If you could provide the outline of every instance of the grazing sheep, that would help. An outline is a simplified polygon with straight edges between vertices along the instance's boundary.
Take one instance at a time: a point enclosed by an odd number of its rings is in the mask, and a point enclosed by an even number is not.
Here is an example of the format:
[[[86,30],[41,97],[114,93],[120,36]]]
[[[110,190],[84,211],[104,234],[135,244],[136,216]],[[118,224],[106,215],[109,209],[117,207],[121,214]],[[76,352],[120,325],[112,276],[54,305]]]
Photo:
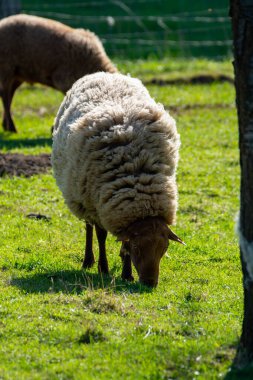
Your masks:
[[[133,262],[142,283],[152,286],[157,286],[160,260],[166,251],[170,239],[183,243],[167,226],[175,221],[177,203],[176,168],[178,159],[179,139],[174,120],[164,109],[162,105],[156,104],[140,81],[120,74],[96,73],[79,79],[67,94],[58,112],[54,127],[52,161],[55,178],[69,208],[77,217],[87,221],[86,248],[83,267],[89,267],[95,262],[92,250],[92,225],[95,225],[100,251],[98,266],[101,272],[108,273],[105,245],[107,230],[123,242],[120,254],[123,263],[122,278],[132,280],[131,260]]]
[[[96,35],[88,30],[78,29],[74,29],[56,21],[39,17],[22,14],[8,17],[0,21],[0,95],[2,98],[4,110],[3,125],[5,130],[16,132],[15,126],[11,116],[10,108],[13,96],[17,88],[24,82],[37,82],[52,87],[65,93],[72,85],[76,80],[87,74],[94,73],[100,71],[115,72],[117,71],[106,54],[100,41]]]

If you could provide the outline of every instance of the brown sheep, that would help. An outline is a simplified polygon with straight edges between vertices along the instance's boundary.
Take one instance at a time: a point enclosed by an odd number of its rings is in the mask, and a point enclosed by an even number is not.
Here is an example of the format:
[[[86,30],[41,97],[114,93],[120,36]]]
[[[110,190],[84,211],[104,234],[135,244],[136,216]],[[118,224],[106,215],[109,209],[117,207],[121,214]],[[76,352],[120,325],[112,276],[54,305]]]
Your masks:
[[[3,128],[8,131],[17,132],[11,116],[10,108],[13,96],[16,90],[23,82],[27,82],[31,83],[36,82],[52,87],[64,93],[71,88],[72,84],[78,79],[84,75],[101,71],[111,72],[112,73],[117,71],[108,57],[100,41],[96,35],[88,30],[80,29],[74,29],[59,22],[52,20],[35,16],[21,14],[8,17],[0,21],[0,95],[2,98],[4,110],[3,123]]]

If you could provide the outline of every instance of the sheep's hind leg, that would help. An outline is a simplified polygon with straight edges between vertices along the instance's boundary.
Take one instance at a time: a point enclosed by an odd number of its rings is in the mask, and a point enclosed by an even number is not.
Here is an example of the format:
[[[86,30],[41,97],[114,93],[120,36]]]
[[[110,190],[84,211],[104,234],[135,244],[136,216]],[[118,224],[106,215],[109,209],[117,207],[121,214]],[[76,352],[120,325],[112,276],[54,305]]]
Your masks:
[[[127,245],[127,243],[122,243],[121,249],[120,251],[120,255],[122,262],[122,272],[121,276],[123,280],[129,281],[133,281],[134,279],[134,277],[132,275],[132,265],[130,256],[128,252],[129,252]]]
[[[86,240],[85,253],[83,262],[82,267],[84,268],[88,268],[92,267],[95,262],[95,258],[93,252],[92,244],[93,240],[93,226],[90,224],[86,223]]]
[[[107,231],[101,228],[97,225],[95,224],[96,231],[99,247],[99,256],[98,267],[98,271],[105,274],[109,274],[108,261],[107,262],[106,251],[106,244],[105,246],[107,235]]]
[[[5,87],[1,93],[4,111],[3,121],[2,123],[4,130],[13,132],[17,132],[15,125],[11,116],[11,112],[10,110],[13,97],[16,90],[22,83],[21,81],[15,80],[9,87]]]

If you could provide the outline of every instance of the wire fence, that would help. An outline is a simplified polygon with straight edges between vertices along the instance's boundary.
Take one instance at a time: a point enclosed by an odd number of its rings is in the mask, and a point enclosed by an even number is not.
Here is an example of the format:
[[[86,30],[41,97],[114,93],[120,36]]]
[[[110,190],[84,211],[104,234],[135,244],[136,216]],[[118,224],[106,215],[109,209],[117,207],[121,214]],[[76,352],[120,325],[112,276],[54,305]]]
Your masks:
[[[39,0],[22,0],[22,12],[50,18],[60,21],[73,27],[80,27],[94,31],[101,39],[108,53],[113,56],[133,58],[153,56],[160,58],[166,56],[177,56],[186,57],[199,56],[213,58],[222,58],[231,54],[232,43],[230,21],[228,14],[228,5],[226,0],[214,0],[210,1],[196,0],[192,3],[185,0],[179,0],[173,3],[166,0],[139,0],[77,1],[63,0],[51,2],[46,2]]]

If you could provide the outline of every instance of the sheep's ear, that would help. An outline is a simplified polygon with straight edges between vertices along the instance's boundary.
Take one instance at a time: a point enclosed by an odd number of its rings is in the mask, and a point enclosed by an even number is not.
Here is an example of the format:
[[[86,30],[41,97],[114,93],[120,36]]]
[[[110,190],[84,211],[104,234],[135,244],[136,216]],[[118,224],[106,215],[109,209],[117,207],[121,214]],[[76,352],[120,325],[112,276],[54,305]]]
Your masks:
[[[172,230],[168,227],[168,238],[171,240],[181,243],[181,244],[186,245]]]

